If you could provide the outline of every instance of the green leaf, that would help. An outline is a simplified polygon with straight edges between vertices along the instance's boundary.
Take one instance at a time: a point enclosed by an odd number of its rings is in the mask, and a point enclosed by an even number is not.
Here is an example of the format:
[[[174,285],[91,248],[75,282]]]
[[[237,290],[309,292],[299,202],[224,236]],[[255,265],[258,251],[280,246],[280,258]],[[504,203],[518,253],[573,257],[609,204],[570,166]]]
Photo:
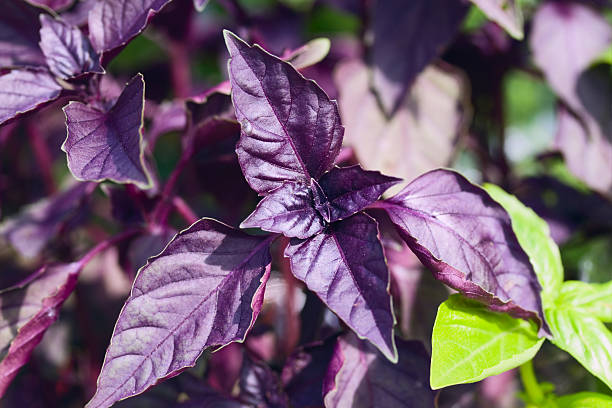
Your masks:
[[[432,354],[430,383],[433,390],[452,385],[473,382],[513,369],[534,357],[544,340],[537,337],[537,325],[533,322],[515,318],[506,314],[489,311],[483,304],[467,299],[460,295],[453,295],[440,305],[433,330],[432,339]]]
[[[607,395],[591,392],[579,392],[581,393],[572,394],[560,397],[556,401],[558,408],[612,408],[612,397]]]
[[[546,317],[553,334],[552,342],[557,346],[570,354],[588,370],[612,389],[612,334],[600,319],[608,320],[610,312],[610,296],[606,299],[601,297],[610,292],[610,283],[601,285],[593,285],[570,281],[564,284],[561,290],[561,294],[557,300],[556,307],[545,310]],[[570,292],[577,288],[580,292],[574,295]],[[595,288],[585,289],[586,286],[594,286]]]
[[[550,236],[548,224],[532,210],[524,205],[514,196],[506,192],[498,186],[491,184],[485,184],[484,188],[494,200],[501,204],[511,217],[513,229],[521,246],[528,255],[540,283],[543,289],[541,294],[544,309],[551,306],[559,294],[559,290],[563,281],[563,268],[558,247]]]
[[[591,284],[579,281],[566,281],[561,288],[561,292],[556,301],[556,308],[572,311],[596,318],[604,322],[612,322],[612,281],[601,284]]]

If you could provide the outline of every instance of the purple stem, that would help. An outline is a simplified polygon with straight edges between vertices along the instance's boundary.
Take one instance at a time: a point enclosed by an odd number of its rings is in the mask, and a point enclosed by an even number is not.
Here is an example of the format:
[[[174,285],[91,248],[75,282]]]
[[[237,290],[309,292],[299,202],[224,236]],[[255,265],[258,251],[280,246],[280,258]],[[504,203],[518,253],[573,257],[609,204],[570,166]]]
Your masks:
[[[85,267],[94,257],[103,251],[112,246],[122,241],[132,237],[143,231],[143,228],[133,228],[125,231],[117,235],[111,237],[101,242],[94,247],[85,254],[78,262],[81,268]]]
[[[44,139],[37,126],[32,121],[28,121],[26,127],[26,131],[39,168],[40,169],[47,194],[53,194],[56,190],[56,186],[53,178],[52,165],[52,158]]]

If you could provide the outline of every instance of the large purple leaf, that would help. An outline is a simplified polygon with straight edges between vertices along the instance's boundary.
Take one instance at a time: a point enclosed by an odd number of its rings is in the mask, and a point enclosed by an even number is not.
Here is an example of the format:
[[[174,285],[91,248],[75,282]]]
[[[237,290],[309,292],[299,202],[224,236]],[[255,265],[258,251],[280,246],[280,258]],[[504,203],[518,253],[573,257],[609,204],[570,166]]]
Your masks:
[[[333,311],[354,331],[362,338],[369,340],[388,358],[393,361],[397,361],[397,354],[393,337],[393,326],[395,322],[391,307],[391,299],[388,291],[389,278],[376,221],[367,215],[360,213],[339,222],[332,224],[322,233],[307,240],[292,239],[284,254],[290,258],[292,272],[296,277],[305,282],[309,289],[316,293],[327,306]]]
[[[20,70],[14,70],[7,74],[0,76],[0,99],[2,103],[0,106],[0,125],[9,120],[29,111],[33,110],[48,102],[55,100],[60,94],[62,87],[54,80],[52,76],[45,72],[39,72]]]
[[[94,49],[99,53],[106,52],[122,46],[126,44],[134,37],[144,30],[150,17],[159,11],[172,0],[98,0],[89,13],[88,20],[88,24],[90,32],[89,36]]]
[[[322,215],[330,222],[346,218],[358,212],[380,198],[380,196],[388,189],[402,180],[394,177],[386,176],[377,171],[365,171],[358,165],[342,168],[336,167],[322,176],[318,182],[327,201],[325,205],[329,211]],[[326,218],[327,213],[330,215]]]
[[[372,50],[373,78],[373,85],[387,115],[392,115],[403,101],[406,92],[416,77],[442,50],[457,32],[460,24],[468,9],[467,4],[456,0],[414,0],[407,2],[403,0],[377,0],[374,7],[373,28],[374,41]]]
[[[265,363],[253,360],[247,356],[245,356],[241,370],[239,383],[240,391],[240,399],[251,406],[257,407],[276,408],[289,408],[289,401],[287,396],[283,390],[282,384],[277,374],[272,371]]]
[[[83,73],[93,72],[100,73],[104,72],[99,63],[98,57],[94,52],[87,38],[77,27],[73,27],[58,19],[55,19],[42,13],[40,16],[41,25],[40,36],[41,36],[40,47],[44,54],[49,68],[56,76],[66,79],[76,76]]]
[[[83,198],[92,187],[87,183],[78,183],[73,186],[50,197],[25,207],[22,212],[4,221],[0,226],[0,234],[23,256],[27,258],[36,257],[51,239],[56,236],[69,220],[77,215],[77,211],[83,202]]]
[[[472,184],[461,175],[453,171],[440,169],[426,173],[412,182],[397,195],[379,204],[386,211],[408,245],[425,266],[429,268],[437,279],[470,297],[487,303],[492,309],[509,312],[518,317],[535,318],[540,321],[541,333],[549,333],[542,311],[540,295],[541,288],[527,255],[520,246],[512,228],[510,218],[504,209],[498,204],[482,189]]]
[[[574,110],[581,111],[581,105],[576,92],[577,81],[582,71],[588,67],[593,61],[597,57],[607,49],[612,43],[612,27],[603,16],[587,6],[570,2],[545,2],[540,6],[533,19],[533,26],[530,38],[530,44],[536,65],[543,71],[549,84],[557,94]]]
[[[73,290],[81,267],[80,263],[72,263],[44,267],[33,276],[21,285],[0,292],[0,354],[4,356],[0,364],[0,397],[4,394],[8,386],[22,366],[28,361],[33,350],[40,342],[45,332],[51,324],[57,320],[60,307]]]
[[[519,4],[521,0],[469,0],[479,7],[488,18],[495,22],[509,33],[513,37],[520,40],[524,38],[523,25],[523,16]]]
[[[2,3],[2,13],[0,13],[0,68],[9,67],[21,67],[25,66],[42,67],[46,66],[45,59],[38,45],[40,24],[38,18],[39,10],[29,5],[24,0],[4,0]]]
[[[448,165],[451,159],[456,141],[461,133],[469,110],[467,86],[463,77],[456,72],[432,66],[428,68],[417,77],[410,91],[393,116],[389,119],[380,108],[375,96],[370,90],[367,67],[360,61],[353,60],[340,64],[336,70],[335,82],[339,90],[339,104],[343,122],[347,129],[345,143],[353,148],[360,163],[367,169],[379,170],[385,174],[411,180],[425,172],[439,167]]]
[[[229,73],[232,89],[232,96],[237,118],[241,124],[242,130],[237,152],[241,167],[250,186],[259,193],[264,194],[278,187],[286,180],[310,183],[311,178],[317,179],[332,167],[341,146],[344,129],[341,125],[337,107],[317,84],[305,78],[288,63],[266,52],[258,46],[250,46],[227,30],[224,37],[230,54]]]
[[[429,356],[421,342],[396,339],[399,359],[395,364],[390,362],[367,342],[360,341],[352,333],[339,338],[325,379],[324,390],[325,407],[375,408],[380,407],[433,408],[435,393],[429,388]]]
[[[269,275],[270,254],[268,249],[272,238],[250,236],[211,219],[202,219],[175,237],[160,255],[150,259],[136,277],[132,291],[119,316],[98,381],[98,388],[88,407],[109,407],[116,401],[141,393],[161,380],[174,376],[187,367],[193,366],[205,347],[226,345],[232,342],[244,340],[262,305],[264,287]]]
[[[278,188],[272,191],[260,201],[255,210],[247,219],[242,222],[241,228],[249,228],[258,227],[267,231],[281,233],[288,237],[294,237],[302,239],[308,238],[322,231],[324,227],[323,220],[314,208],[312,193],[308,187],[294,182],[286,182]]]
[[[152,185],[143,158],[142,134],[144,101],[144,81],[142,75],[138,74],[126,86],[114,105],[106,111],[78,102],[72,102],[64,108],[68,134],[61,149],[67,153],[68,166],[74,177],[80,180],[100,181],[106,179],[121,183],[133,183],[147,189]]]

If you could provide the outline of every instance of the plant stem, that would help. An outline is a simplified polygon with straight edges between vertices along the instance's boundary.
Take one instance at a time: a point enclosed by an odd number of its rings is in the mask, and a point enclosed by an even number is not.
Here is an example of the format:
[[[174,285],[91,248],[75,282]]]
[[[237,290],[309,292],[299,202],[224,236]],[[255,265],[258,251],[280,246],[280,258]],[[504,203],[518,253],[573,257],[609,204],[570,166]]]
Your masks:
[[[544,394],[537,381],[533,367],[532,360],[529,360],[520,366],[519,370],[522,383],[530,402],[537,405],[544,401]]]
[[[125,231],[119,234],[109,238],[101,242],[84,255],[78,262],[79,262],[82,268],[93,259],[96,255],[119,242],[126,239],[130,238],[139,233],[142,232],[142,228],[134,228]]]

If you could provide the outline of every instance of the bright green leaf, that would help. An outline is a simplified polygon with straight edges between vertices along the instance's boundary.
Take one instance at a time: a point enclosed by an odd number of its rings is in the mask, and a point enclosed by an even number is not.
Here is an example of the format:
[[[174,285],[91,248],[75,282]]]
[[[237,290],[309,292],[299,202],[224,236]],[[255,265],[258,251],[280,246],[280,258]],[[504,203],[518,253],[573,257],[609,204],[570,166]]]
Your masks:
[[[591,284],[579,281],[566,281],[561,288],[561,292],[556,301],[556,308],[565,309],[581,313],[585,315],[594,317],[604,322],[612,322],[612,281],[601,284]]]
[[[561,397],[556,400],[558,408],[612,408],[612,397],[604,394],[589,392],[582,392]]]
[[[512,317],[506,314],[489,311],[483,304],[467,299],[460,295],[453,295],[439,306],[432,334],[431,387],[437,389],[456,384],[475,382],[490,376],[495,375],[516,367],[529,360],[536,354],[544,340],[537,337],[537,325],[532,322]]]
[[[548,224],[532,210],[524,205],[514,196],[507,193],[498,186],[487,183],[484,187],[494,200],[501,204],[511,216],[512,226],[521,246],[528,255],[543,290],[541,295],[544,308],[551,306],[559,294],[559,290],[563,281],[563,268],[558,247],[550,236]]]
[[[575,309],[570,304],[566,307],[545,309],[547,321],[553,334],[552,342],[557,346],[570,354],[589,371],[604,382],[608,387],[612,388],[612,333],[606,328],[605,324],[595,316],[579,308]]]

